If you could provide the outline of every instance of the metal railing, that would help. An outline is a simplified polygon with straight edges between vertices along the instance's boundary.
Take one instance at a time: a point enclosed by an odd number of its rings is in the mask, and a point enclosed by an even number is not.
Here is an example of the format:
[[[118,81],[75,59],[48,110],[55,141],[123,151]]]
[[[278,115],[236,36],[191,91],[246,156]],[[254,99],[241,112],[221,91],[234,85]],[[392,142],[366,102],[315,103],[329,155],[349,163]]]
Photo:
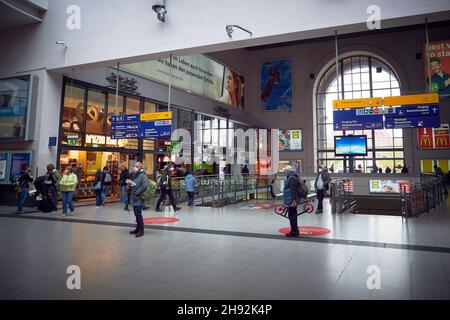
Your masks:
[[[353,197],[352,193],[345,189],[345,184],[351,181],[347,179],[342,179],[340,180],[333,180],[330,184],[330,192],[331,196],[330,200],[332,213],[342,214],[350,210],[355,213],[357,212],[357,202]]]

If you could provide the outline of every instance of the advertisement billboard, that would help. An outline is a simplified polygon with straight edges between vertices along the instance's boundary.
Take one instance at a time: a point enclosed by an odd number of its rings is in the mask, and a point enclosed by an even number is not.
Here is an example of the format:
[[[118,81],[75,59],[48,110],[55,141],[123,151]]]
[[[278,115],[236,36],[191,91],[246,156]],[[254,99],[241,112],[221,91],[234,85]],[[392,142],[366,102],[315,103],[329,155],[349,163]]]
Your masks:
[[[11,156],[10,182],[13,182],[17,180],[21,175],[26,165],[31,165],[32,156],[31,152],[13,152]]]
[[[279,59],[281,60],[276,60],[264,62],[261,66],[260,74],[260,102],[262,111],[268,111],[293,110],[293,96],[292,85],[293,79],[292,64],[290,59]]]
[[[303,146],[302,141],[303,137],[302,130],[300,129],[292,130],[280,129],[279,132],[279,151],[282,152],[298,152],[303,150]]]
[[[410,191],[411,185],[410,181],[406,180],[370,180],[370,193],[400,193],[403,189],[407,193],[411,192]]]
[[[431,81],[431,92],[439,94],[441,100],[450,100],[450,40],[442,40],[430,42],[428,47],[424,44],[425,60],[425,73],[427,80],[430,74],[430,78],[427,83],[428,85]],[[428,64],[428,55],[429,53],[430,67]]]
[[[238,108],[244,108],[244,100],[245,78],[235,71],[212,59],[207,56],[200,54],[196,54],[188,56],[173,57],[172,62],[172,85],[177,88],[215,100]],[[160,59],[123,65],[121,69],[143,77],[167,84],[169,83],[170,69],[170,59]]]

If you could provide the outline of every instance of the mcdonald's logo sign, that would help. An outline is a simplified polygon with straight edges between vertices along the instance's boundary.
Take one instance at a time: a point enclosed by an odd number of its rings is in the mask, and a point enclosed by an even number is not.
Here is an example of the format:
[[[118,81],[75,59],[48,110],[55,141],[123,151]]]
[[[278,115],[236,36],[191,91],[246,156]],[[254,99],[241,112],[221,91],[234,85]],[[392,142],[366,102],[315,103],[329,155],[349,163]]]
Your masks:
[[[419,146],[422,148],[431,148],[433,147],[432,142],[429,136],[421,136],[419,142]]]
[[[435,137],[435,147],[438,148],[446,148],[450,147],[449,138],[445,136],[437,136],[439,137]]]

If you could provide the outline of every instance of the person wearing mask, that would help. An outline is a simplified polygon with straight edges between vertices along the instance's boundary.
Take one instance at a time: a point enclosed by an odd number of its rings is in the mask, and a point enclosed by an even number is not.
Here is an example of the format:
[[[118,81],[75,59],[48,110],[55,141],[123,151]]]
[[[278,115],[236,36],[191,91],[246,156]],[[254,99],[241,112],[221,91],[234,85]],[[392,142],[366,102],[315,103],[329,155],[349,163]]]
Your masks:
[[[188,206],[193,206],[194,202],[195,189],[196,179],[192,174],[189,170],[185,178],[185,183],[186,191],[188,195]]]
[[[385,172],[385,173],[389,173],[387,174],[392,173],[392,171],[390,167],[388,166],[387,165]]]
[[[72,167],[70,167],[65,170],[60,182],[60,186],[62,199],[62,208],[63,212],[62,216],[65,217],[67,213],[68,206],[70,210],[70,215],[74,215],[73,199],[73,195],[76,189],[77,183],[78,185],[78,180],[76,175],[73,171]]]
[[[136,162],[134,167],[132,177],[132,181],[127,179],[127,183],[131,190],[131,195],[130,200],[132,205],[136,220],[136,226],[135,230],[131,231],[130,234],[135,235],[136,238],[144,236],[144,223],[143,219],[142,212],[145,202],[141,195],[147,190],[148,184],[148,180],[147,175],[144,170],[142,162]]]
[[[101,181],[102,187],[102,196],[101,205],[103,206],[105,203],[106,202],[109,191],[112,185],[112,177],[107,166],[106,165],[103,169]]]
[[[402,174],[406,174],[410,172],[409,171],[406,165],[406,164],[402,167],[401,172]]]
[[[284,200],[284,205],[289,207],[288,210],[288,215],[290,223],[291,231],[285,235],[287,237],[298,237],[300,234],[298,226],[297,215],[297,207],[300,202],[299,191],[299,178],[297,174],[291,166],[287,166],[285,169],[286,178],[283,192]]]
[[[47,174],[46,172],[44,183],[43,181],[44,187],[44,193],[46,194],[50,193],[52,201],[53,211],[57,211],[58,197],[58,189],[61,178],[62,178],[60,173],[58,172],[53,164],[49,164],[48,166],[47,164]]]
[[[318,201],[318,206],[315,214],[319,214],[323,212],[323,200],[325,196],[326,191],[328,191],[331,180],[330,176],[326,167],[319,167],[319,171],[316,178],[314,187],[317,195]]]
[[[444,194],[448,195],[448,191],[446,187],[446,176],[443,171],[439,166],[435,165],[434,166],[434,171],[435,175],[436,175],[442,178],[441,183],[441,187]]]
[[[21,175],[18,180],[18,190],[17,188],[18,196],[18,209],[17,214],[23,214],[25,213],[23,209],[26,199],[29,193],[30,188],[29,184],[33,182],[33,177],[31,174],[31,167],[30,165],[26,165]]]
[[[120,197],[121,201],[124,205],[124,209],[125,211],[129,211],[129,203],[128,198],[127,185],[126,180],[130,179],[130,175],[129,171],[126,166],[122,166],[122,170],[121,171],[119,180],[120,188]]]
[[[177,207],[174,197],[171,183],[171,179],[170,166],[166,165],[160,179],[160,181],[158,185],[158,189],[160,189],[160,197],[157,202],[156,209],[154,209],[158,212],[162,211],[160,208],[161,203],[165,200],[166,196],[169,196],[170,201],[173,208],[175,212],[181,210],[181,208]]]
[[[96,208],[100,208],[102,205],[102,171],[99,169],[98,168],[95,177],[95,179],[93,184],[96,197]]]

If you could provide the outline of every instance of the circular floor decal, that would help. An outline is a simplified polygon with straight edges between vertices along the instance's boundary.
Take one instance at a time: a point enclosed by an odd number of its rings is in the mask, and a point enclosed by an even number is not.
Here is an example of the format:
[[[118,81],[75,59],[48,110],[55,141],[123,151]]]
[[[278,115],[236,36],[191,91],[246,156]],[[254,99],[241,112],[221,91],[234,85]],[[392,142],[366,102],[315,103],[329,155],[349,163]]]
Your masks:
[[[302,236],[318,236],[327,234],[331,232],[331,230],[325,228],[309,226],[300,226],[299,228],[301,237]],[[285,234],[289,233],[291,230],[290,226],[285,228],[279,229],[279,232]]]
[[[180,221],[180,219],[167,217],[155,217],[153,218],[145,218],[144,220],[144,224],[149,224],[154,225],[163,224],[174,223]]]

